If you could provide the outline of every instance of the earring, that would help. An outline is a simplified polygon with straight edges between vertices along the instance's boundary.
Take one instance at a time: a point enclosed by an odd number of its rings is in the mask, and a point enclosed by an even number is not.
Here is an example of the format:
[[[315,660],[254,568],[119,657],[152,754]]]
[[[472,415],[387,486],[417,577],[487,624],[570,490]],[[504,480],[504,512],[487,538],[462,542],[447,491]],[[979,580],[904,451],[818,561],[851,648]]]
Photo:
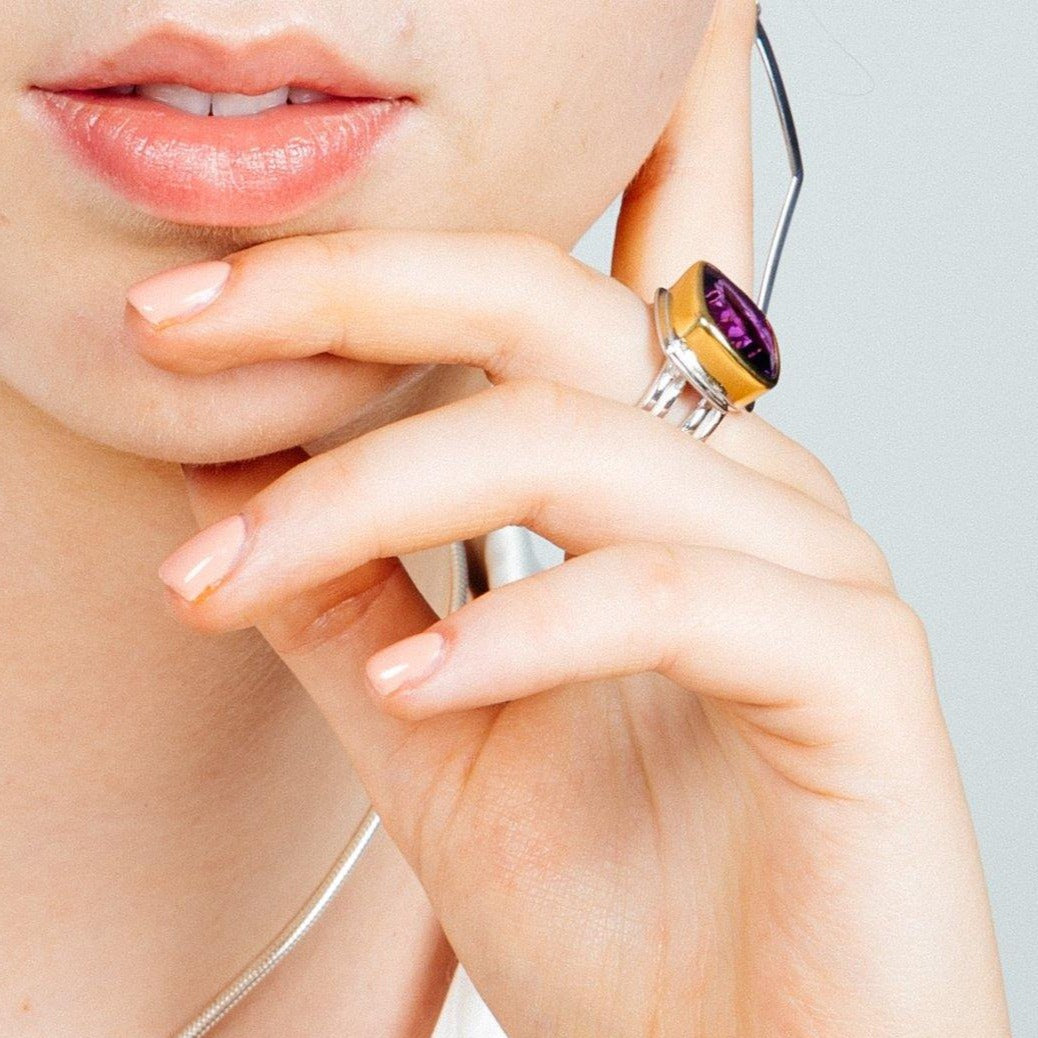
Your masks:
[[[762,59],[778,114],[791,174],[791,179],[782,206],[766,259],[756,304],[761,311],[766,313],[770,301],[776,272],[803,180],[803,166],[798,137],[783,79],[776,60],[772,46],[761,21],[761,5],[757,2],[756,9],[757,13],[755,46]],[[752,402],[747,405],[747,410],[753,410]]]

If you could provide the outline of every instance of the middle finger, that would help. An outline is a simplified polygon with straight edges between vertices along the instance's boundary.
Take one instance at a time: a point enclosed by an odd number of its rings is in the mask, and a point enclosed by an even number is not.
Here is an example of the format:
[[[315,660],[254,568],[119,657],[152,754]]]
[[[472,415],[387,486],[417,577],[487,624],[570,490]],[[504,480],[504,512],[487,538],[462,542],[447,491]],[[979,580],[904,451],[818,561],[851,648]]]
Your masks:
[[[545,380],[518,380],[383,426],[297,465],[255,495],[221,529],[240,537],[237,548],[206,529],[182,547],[166,570],[180,596],[197,603],[190,617],[204,628],[229,629],[252,625],[273,608],[374,559],[406,554],[510,524],[526,525],[576,555],[616,542],[640,541],[721,547],[752,555],[814,576],[861,585],[889,587],[889,572],[879,548],[860,527],[796,490],[714,452],[643,411]]]

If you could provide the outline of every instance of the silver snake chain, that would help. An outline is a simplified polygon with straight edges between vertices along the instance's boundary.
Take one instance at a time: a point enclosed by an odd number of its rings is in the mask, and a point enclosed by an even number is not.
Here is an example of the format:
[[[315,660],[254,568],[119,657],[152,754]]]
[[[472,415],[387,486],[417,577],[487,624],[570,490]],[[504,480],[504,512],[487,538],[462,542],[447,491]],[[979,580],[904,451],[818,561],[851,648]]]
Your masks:
[[[379,827],[381,818],[370,806],[347,844],[316,889],[295,915],[271,941],[239,974],[226,984],[192,1021],[175,1033],[174,1038],[199,1038],[208,1033],[240,1002],[290,953],[317,922],[339,891]],[[455,541],[450,544],[450,572],[448,614],[455,611],[468,601],[467,565],[464,542]]]
[[[296,914],[259,954],[208,1003],[191,1022],[174,1034],[173,1038],[199,1038],[208,1033],[269,974],[299,943],[318,921],[341,888],[381,824],[378,814],[370,808],[319,886]],[[791,173],[791,178],[766,259],[757,302],[763,311],[767,311],[777,269],[803,179],[803,167],[797,134],[783,81],[770,42],[760,21],[760,7],[758,3],[755,43],[764,65],[780,121]],[[457,541],[451,543],[451,584],[449,613],[465,604],[468,590],[464,575],[467,571],[464,543]]]

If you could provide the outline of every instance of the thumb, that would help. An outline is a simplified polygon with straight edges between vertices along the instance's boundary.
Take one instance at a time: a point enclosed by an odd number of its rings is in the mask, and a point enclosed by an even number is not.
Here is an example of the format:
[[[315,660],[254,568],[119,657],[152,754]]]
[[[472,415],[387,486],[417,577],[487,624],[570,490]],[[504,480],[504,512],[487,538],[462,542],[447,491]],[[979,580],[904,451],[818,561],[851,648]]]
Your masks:
[[[370,655],[390,643],[427,629],[438,618],[397,557],[373,560],[325,584],[310,589],[260,619],[255,625],[313,698],[344,746],[387,832],[421,878],[426,871],[419,859],[421,831],[440,832],[438,822],[449,816],[471,759],[478,749],[497,709],[490,707],[413,721],[388,716],[365,688],[364,663]],[[251,460],[218,465],[183,466],[190,506],[202,527],[238,512],[248,499],[310,456],[297,448]]]
[[[715,0],[711,17],[680,97],[658,142],[624,193],[616,230],[611,273],[648,301],[657,286],[672,284],[688,266],[701,258],[711,262],[742,286],[753,286],[753,196],[751,120],[751,67],[758,14],[753,0]]]

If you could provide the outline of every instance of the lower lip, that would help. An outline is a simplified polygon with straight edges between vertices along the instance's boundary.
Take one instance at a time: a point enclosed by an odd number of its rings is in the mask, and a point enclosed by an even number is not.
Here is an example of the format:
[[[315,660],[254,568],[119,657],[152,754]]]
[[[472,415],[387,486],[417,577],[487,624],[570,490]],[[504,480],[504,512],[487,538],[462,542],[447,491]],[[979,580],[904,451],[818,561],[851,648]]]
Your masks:
[[[359,172],[376,147],[410,104],[406,99],[337,98],[308,104],[278,106],[254,115],[221,117],[195,116],[147,98],[71,90],[58,92],[35,88],[30,92],[45,120],[74,157],[132,203],[167,221],[214,226],[256,226],[287,220],[318,202]]]

